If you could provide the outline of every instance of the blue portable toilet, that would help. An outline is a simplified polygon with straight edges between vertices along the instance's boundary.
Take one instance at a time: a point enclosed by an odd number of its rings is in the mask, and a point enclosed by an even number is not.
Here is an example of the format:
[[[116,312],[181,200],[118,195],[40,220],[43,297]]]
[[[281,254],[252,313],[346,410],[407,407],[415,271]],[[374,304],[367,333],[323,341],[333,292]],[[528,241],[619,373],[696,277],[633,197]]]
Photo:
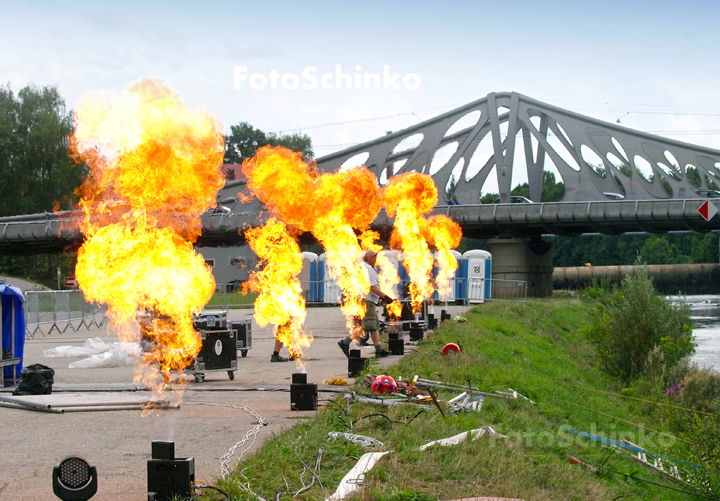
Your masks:
[[[302,252],[303,262],[303,266],[298,278],[301,283],[303,296],[307,302],[317,302],[318,298],[317,265],[318,257],[315,253],[309,252]]]
[[[486,251],[476,249],[467,251],[463,255],[467,268],[467,272],[466,279],[467,283],[466,292],[466,298],[469,303],[481,303],[491,298],[491,267],[492,257],[490,253]]]
[[[400,264],[399,260],[400,252],[396,250],[383,250],[379,253],[394,265],[393,266],[401,279],[401,282],[397,285],[393,291],[383,291],[395,298],[400,298],[402,291],[402,278],[400,275],[400,268],[404,269]]]
[[[455,293],[456,299],[463,300],[467,300],[467,278],[468,270],[467,261],[463,255],[458,252],[460,256],[458,259],[458,267],[455,274]]]
[[[341,288],[330,275],[327,265],[327,253],[323,253],[318,258],[317,264],[318,274],[319,288],[321,292],[320,296],[320,301],[329,304],[340,304]]]
[[[462,265],[463,258],[462,254],[452,249],[451,252],[456,259],[458,264],[458,267],[455,272],[454,276],[451,280],[450,286],[451,288],[447,296],[441,297],[440,298],[439,291],[436,290],[433,295],[433,299],[448,302],[453,302],[457,299],[462,299],[464,296],[458,296],[458,278],[462,277]],[[436,280],[439,272],[439,268],[437,265],[437,260],[439,252],[434,253],[433,279]]]
[[[404,254],[400,252],[397,254],[398,260],[398,274],[401,280],[400,285],[400,293],[399,297],[405,298],[403,294],[407,285],[411,283],[411,280],[404,265]]]
[[[0,287],[0,294],[2,309],[2,354],[0,361],[3,366],[3,381],[11,380],[13,385],[20,377],[22,368],[25,334],[24,295],[20,289],[3,283]]]

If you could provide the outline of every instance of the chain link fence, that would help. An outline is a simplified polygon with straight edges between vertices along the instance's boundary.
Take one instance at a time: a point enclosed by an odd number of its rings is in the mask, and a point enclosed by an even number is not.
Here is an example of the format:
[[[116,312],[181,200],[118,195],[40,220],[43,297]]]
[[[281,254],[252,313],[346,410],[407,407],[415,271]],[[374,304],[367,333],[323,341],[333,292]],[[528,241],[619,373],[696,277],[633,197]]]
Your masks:
[[[85,299],[83,293],[78,290],[67,290],[63,291],[25,291],[25,300],[26,339],[34,339],[39,334],[44,337],[55,331],[61,335],[69,329],[74,333],[83,328],[100,327],[106,322],[107,318],[105,314],[106,308],[95,303],[88,303]]]

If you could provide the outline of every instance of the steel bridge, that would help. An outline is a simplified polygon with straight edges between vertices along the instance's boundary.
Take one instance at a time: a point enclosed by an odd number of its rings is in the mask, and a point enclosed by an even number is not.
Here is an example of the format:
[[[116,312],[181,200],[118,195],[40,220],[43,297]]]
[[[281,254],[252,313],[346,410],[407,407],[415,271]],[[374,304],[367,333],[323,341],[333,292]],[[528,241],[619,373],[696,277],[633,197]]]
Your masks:
[[[573,235],[596,233],[615,235],[627,232],[720,231],[720,217],[706,223],[697,212],[707,192],[720,184],[720,151],[664,138],[604,122],[534,100],[516,93],[492,93],[482,99],[408,128],[317,159],[319,169],[326,172],[365,164],[384,185],[392,175],[413,171],[430,174],[434,179],[442,200],[434,212],[446,214],[461,225],[466,235],[477,237],[536,237],[544,234]],[[79,214],[66,212],[0,218],[0,254],[32,254],[62,251],[80,243],[83,237],[73,223]],[[197,244],[204,246],[235,245],[243,243],[241,228],[262,224],[265,217],[263,208],[256,200],[241,204],[236,195],[244,189],[244,181],[229,181],[218,196],[219,208],[203,215],[203,232]],[[543,173],[551,163],[566,188],[561,202],[541,202]],[[513,169],[526,169],[530,198],[535,203],[509,204]],[[494,174],[501,203],[480,205],[479,200],[485,184]],[[392,222],[383,211],[372,226],[381,230],[391,226]],[[451,195],[456,195],[461,206],[444,205]],[[520,137],[524,155],[515,154]]]

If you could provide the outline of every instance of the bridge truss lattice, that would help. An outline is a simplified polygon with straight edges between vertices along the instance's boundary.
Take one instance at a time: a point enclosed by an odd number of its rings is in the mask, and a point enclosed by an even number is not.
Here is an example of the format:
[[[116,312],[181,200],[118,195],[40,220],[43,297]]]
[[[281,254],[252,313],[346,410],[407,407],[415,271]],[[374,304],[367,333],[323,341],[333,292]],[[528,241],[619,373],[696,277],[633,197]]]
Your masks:
[[[698,191],[720,186],[720,151],[669,139],[605,122],[540,102],[519,93],[493,93],[477,101],[408,128],[317,159],[319,169],[330,172],[341,166],[365,165],[376,174],[383,185],[391,175],[412,171],[429,174],[434,178],[440,194],[456,194],[462,204],[477,204],[488,177],[495,173],[501,202],[507,202],[512,188],[513,170],[520,167],[516,164],[516,146],[522,141],[530,195],[533,201],[540,203],[544,172],[551,161],[566,187],[562,201],[609,201],[608,193],[624,195],[626,200],[645,200],[698,198]]]

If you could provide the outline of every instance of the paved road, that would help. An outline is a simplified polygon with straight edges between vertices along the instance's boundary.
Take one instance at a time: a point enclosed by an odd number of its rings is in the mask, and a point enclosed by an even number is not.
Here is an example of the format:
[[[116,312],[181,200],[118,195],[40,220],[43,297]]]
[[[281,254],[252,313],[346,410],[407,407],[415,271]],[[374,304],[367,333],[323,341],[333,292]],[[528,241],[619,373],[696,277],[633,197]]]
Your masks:
[[[315,411],[291,412],[288,391],[255,391],[259,388],[289,388],[292,373],[297,371],[294,363],[269,363],[274,341],[271,329],[263,329],[253,322],[253,348],[246,357],[238,359],[239,369],[231,382],[225,372],[206,373],[205,383],[192,383],[185,392],[180,409],[156,411],[146,415],[139,411],[117,411],[55,414],[0,408],[0,420],[3,424],[0,442],[3,463],[0,467],[0,501],[55,500],[52,490],[52,468],[68,455],[79,454],[98,467],[99,487],[94,500],[139,501],[147,499],[146,461],[150,458],[151,441],[156,440],[174,440],[177,457],[195,457],[196,478],[211,482],[220,475],[219,460],[257,421],[244,411],[226,407],[190,404],[189,402],[248,406],[269,420],[269,424],[260,431],[252,451],[273,433],[315,415]],[[56,370],[54,393],[93,389],[106,390],[116,387],[131,387],[134,375],[134,367],[102,369],[69,369],[68,364],[76,359],[45,358],[42,351],[61,345],[81,345],[87,338],[108,336],[104,327],[60,335],[55,333],[45,338],[27,341],[25,351],[25,366],[39,362]],[[344,321],[338,308],[313,308],[308,310],[306,329],[316,338],[306,354],[308,382],[321,384],[326,379],[340,377],[348,380],[346,359],[336,344],[345,334]],[[232,319],[251,318],[252,310],[234,310],[229,313]],[[321,391],[319,395],[320,405],[334,394]],[[384,365],[394,363],[399,357],[390,356],[379,361]],[[373,356],[373,347],[365,347],[362,356]],[[454,314],[465,308],[451,306],[450,311]],[[336,391],[342,387],[319,386]],[[237,465],[234,457],[229,467]]]

